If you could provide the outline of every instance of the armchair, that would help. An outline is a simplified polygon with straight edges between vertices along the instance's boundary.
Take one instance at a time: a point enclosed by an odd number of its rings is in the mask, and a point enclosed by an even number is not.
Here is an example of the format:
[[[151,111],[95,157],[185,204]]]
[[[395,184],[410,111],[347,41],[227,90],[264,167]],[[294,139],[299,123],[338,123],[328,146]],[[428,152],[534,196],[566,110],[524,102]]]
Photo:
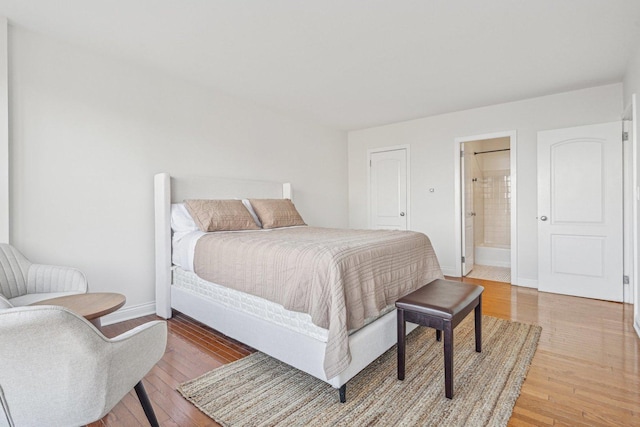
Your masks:
[[[160,359],[165,351],[167,335],[166,323],[162,321],[149,322],[111,339],[106,338],[90,323],[83,318],[64,308],[56,306],[33,306],[0,309],[0,419],[0,426],[76,426],[83,425],[102,419],[134,386],[151,426],[158,425],[152,408],[142,384],[142,379]]]
[[[13,306],[23,306],[39,301],[66,295],[87,292],[87,282],[83,273],[79,270],[73,268],[38,264],[31,263],[26,257],[9,244],[0,243],[0,294]],[[0,300],[0,307],[5,303]]]

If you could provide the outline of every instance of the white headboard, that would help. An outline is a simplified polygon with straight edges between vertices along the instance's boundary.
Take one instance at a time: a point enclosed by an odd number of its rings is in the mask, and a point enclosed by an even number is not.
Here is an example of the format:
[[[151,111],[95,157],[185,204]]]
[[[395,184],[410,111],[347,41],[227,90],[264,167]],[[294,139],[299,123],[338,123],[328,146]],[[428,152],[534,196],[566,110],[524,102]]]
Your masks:
[[[154,176],[155,234],[156,292],[156,313],[163,318],[171,318],[171,234],[170,211],[171,203],[179,203],[187,199],[231,199],[254,198],[285,198],[292,199],[292,190],[290,184],[265,181],[244,180],[201,176],[172,177],[167,173],[159,173]]]

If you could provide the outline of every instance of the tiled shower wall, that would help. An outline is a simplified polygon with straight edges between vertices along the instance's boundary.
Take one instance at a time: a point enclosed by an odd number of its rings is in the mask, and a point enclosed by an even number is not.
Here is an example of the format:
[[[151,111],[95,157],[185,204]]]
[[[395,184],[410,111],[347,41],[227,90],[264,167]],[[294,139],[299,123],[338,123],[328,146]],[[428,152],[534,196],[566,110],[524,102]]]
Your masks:
[[[484,171],[482,181],[484,233],[483,239],[486,246],[496,245],[510,247],[510,170],[498,170],[496,171]]]

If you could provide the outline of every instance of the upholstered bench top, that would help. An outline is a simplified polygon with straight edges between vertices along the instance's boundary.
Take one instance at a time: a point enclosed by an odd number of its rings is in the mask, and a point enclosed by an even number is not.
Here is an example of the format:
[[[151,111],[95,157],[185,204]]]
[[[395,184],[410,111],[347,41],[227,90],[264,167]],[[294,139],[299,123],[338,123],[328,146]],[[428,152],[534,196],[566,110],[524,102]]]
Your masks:
[[[482,286],[440,279],[438,279],[409,294],[396,302],[396,307],[405,310],[443,318],[450,319],[463,310],[484,291]]]

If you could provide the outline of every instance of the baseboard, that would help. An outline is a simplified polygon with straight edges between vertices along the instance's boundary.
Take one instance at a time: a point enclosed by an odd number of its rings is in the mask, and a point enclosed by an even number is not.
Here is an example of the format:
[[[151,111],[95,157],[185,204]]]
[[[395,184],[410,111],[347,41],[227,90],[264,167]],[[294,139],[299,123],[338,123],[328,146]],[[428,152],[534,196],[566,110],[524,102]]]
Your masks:
[[[635,317],[634,328],[638,336],[640,337],[640,315],[639,315]]]
[[[104,326],[144,316],[151,314],[155,314],[156,309],[155,302],[146,303],[135,305],[125,307],[101,318],[101,324]]]
[[[537,289],[538,287],[538,281],[535,279],[530,279],[519,277],[518,277],[516,282],[518,286]]]

